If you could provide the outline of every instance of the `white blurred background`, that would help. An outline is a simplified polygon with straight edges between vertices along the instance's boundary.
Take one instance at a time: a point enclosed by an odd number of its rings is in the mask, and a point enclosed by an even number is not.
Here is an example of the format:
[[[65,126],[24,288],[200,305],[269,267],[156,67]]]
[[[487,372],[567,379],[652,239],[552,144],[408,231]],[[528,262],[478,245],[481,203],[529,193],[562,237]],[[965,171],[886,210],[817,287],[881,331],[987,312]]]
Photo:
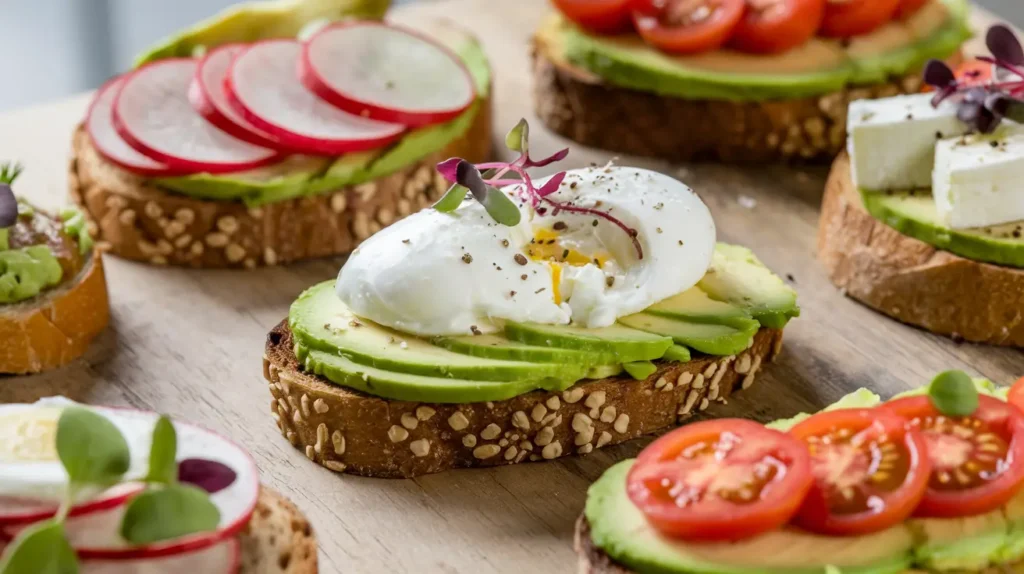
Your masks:
[[[0,88],[0,110],[33,104],[96,87],[106,78],[130,66],[133,57],[157,39],[213,13],[238,0],[0,0],[0,43],[5,79]],[[1024,0],[976,0],[979,4],[988,7],[1017,25],[1024,26]],[[516,0],[479,0],[483,2],[512,2]],[[430,0],[396,0],[397,3]]]

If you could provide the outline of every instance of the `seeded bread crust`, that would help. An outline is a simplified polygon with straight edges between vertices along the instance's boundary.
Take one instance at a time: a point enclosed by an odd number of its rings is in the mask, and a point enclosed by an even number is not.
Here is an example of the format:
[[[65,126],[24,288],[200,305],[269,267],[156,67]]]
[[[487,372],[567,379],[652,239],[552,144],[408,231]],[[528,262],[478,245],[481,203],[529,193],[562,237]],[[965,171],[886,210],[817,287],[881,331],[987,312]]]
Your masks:
[[[276,202],[252,208],[239,201],[206,200],[164,190],[102,158],[81,124],[73,136],[69,178],[70,197],[88,214],[90,231],[104,249],[124,258],[157,264],[204,268],[241,267],[248,268],[347,253],[378,230],[432,203],[450,186],[434,171],[435,164],[454,155],[476,162],[487,160],[491,151],[491,101],[482,102],[469,130],[445,148],[387,176],[355,186],[348,186],[329,193]]]
[[[573,454],[583,454],[679,424],[714,401],[724,402],[735,390],[751,387],[762,363],[773,360],[781,350],[782,330],[762,329],[755,335],[753,345],[740,355],[727,357],[699,357],[687,363],[661,363],[657,372],[641,382],[622,376],[580,383],[562,392],[533,391],[501,402],[458,404],[431,404],[382,399],[332,384],[323,378],[303,372],[293,352],[294,341],[285,321],[269,333],[262,371],[271,388],[271,413],[284,437],[314,461],[331,470],[374,477],[411,477],[462,467],[491,466],[556,458]]]
[[[833,282],[847,295],[902,322],[957,339],[1006,346],[1024,347],[1024,270],[984,263],[963,258],[902,234],[868,214],[851,180],[849,156],[844,154],[836,160],[826,185],[818,234],[818,255]]]
[[[534,100],[536,114],[552,131],[584,145],[627,154],[660,158],[675,162],[714,160],[733,163],[759,163],[785,161],[825,162],[835,157],[845,146],[847,105],[853,100],[893,96],[920,91],[922,81],[918,72],[880,84],[850,87],[841,91],[815,97],[749,102],[683,99],[611,85],[589,71],[566,62],[538,36],[533,39]],[[960,61],[957,54],[950,61]]]
[[[256,509],[249,523],[240,535],[241,549],[241,566],[238,574],[318,574],[317,539],[307,519],[295,505],[274,490],[262,486]]]

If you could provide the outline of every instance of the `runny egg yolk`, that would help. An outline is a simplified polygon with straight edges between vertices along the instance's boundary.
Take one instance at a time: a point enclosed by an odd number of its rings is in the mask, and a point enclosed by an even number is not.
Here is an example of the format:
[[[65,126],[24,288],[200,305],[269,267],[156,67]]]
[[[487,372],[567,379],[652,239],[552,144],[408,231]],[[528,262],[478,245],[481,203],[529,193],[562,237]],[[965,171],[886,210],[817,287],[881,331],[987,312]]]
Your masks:
[[[19,462],[54,461],[58,459],[56,448],[57,423],[60,415],[60,409],[35,409],[23,412],[0,417],[0,462]]]
[[[526,248],[527,256],[536,261],[547,261],[551,271],[553,300],[557,306],[563,302],[560,287],[563,265],[581,267],[590,264],[596,265],[599,269],[604,267],[605,263],[612,258],[607,252],[599,252],[593,256],[589,256],[573,248],[566,248],[562,243],[558,231],[554,229],[540,228],[535,231],[534,237]]]

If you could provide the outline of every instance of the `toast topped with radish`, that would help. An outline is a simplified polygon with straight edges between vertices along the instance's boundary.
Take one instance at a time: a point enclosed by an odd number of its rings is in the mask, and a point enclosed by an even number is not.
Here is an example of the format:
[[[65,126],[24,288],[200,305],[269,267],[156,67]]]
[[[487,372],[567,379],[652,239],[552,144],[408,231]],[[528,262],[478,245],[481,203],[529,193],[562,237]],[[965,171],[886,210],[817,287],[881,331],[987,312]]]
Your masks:
[[[431,203],[444,189],[430,166],[453,154],[484,160],[490,145],[489,104],[490,68],[477,40],[449,22],[425,23],[414,30],[379,21],[388,4],[380,0],[280,1],[243,4],[188,31],[142,57],[137,68],[110,80],[98,91],[74,137],[69,190],[90,219],[99,241],[114,254],[153,263],[203,267],[251,267],[346,253],[377,230]]]
[[[248,453],[236,444],[208,430],[152,413],[113,407],[86,407],[56,396],[31,404],[0,405],[0,430],[5,438],[0,450],[0,570],[8,574],[47,572],[80,572],[84,574],[177,574],[188,572],[211,574],[315,574],[317,570],[316,540],[308,523],[295,507],[277,493],[261,487],[255,463]]]
[[[109,303],[101,258],[94,245],[82,213],[76,209],[65,209],[56,215],[34,206],[15,195],[11,186],[22,170],[20,165],[4,164],[0,168],[0,342],[0,374],[34,373],[62,366],[83,354],[92,340],[105,328],[109,320]]]

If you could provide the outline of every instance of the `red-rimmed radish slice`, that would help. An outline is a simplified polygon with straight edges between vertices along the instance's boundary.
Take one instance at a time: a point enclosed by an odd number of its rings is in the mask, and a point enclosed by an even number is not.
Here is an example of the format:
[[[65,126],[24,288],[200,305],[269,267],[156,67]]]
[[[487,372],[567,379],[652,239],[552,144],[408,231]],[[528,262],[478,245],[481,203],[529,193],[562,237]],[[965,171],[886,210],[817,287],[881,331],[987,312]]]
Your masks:
[[[80,559],[79,574],[180,574],[184,573],[199,574],[236,574],[240,568],[241,554],[241,546],[239,540],[232,538],[211,546],[171,556],[151,558],[139,558],[128,560]]]
[[[397,139],[406,129],[403,125],[376,121],[348,113],[321,99],[296,79],[296,68],[302,48],[298,41],[281,39],[257,42],[235,58],[226,82],[228,98],[232,105],[246,120],[275,137],[285,146],[312,154],[335,155],[380,147]]]
[[[246,170],[269,164],[280,159],[277,151],[252,144],[234,137],[211,124],[192,108],[188,98],[189,86],[198,66],[194,59],[172,58],[151,63],[129,74],[114,101],[113,114],[114,126],[127,143],[140,152],[173,168],[200,172],[223,173]]]
[[[304,45],[300,62],[300,76],[304,84],[323,99],[350,113],[382,121],[418,126],[443,122],[455,117],[471,105],[476,96],[472,76],[459,59],[446,48],[417,33],[386,24],[370,22],[337,23],[318,32]]]
[[[235,56],[246,49],[246,45],[236,44],[229,44],[217,48],[209,52],[200,62],[195,76],[190,85],[188,95],[193,108],[208,121],[217,127],[235,137],[253,144],[278,150],[279,143],[270,135],[248,122],[231,107],[228,101],[224,85],[231,63]]]
[[[89,108],[86,117],[86,130],[95,148],[104,158],[118,166],[143,176],[169,176],[178,174],[167,165],[152,159],[129,146],[117,132],[113,124],[112,107],[117,94],[124,82],[124,77],[120,76],[110,80],[100,87]]]
[[[0,497],[0,526],[4,526],[4,531],[16,525],[22,525],[29,524],[50,518],[56,514],[58,506],[51,502],[45,502],[9,497]],[[136,494],[142,489],[142,485],[134,483],[127,483],[113,487],[91,501],[85,502],[74,507],[68,515],[73,518],[100,513],[104,513],[123,505],[130,497]]]

